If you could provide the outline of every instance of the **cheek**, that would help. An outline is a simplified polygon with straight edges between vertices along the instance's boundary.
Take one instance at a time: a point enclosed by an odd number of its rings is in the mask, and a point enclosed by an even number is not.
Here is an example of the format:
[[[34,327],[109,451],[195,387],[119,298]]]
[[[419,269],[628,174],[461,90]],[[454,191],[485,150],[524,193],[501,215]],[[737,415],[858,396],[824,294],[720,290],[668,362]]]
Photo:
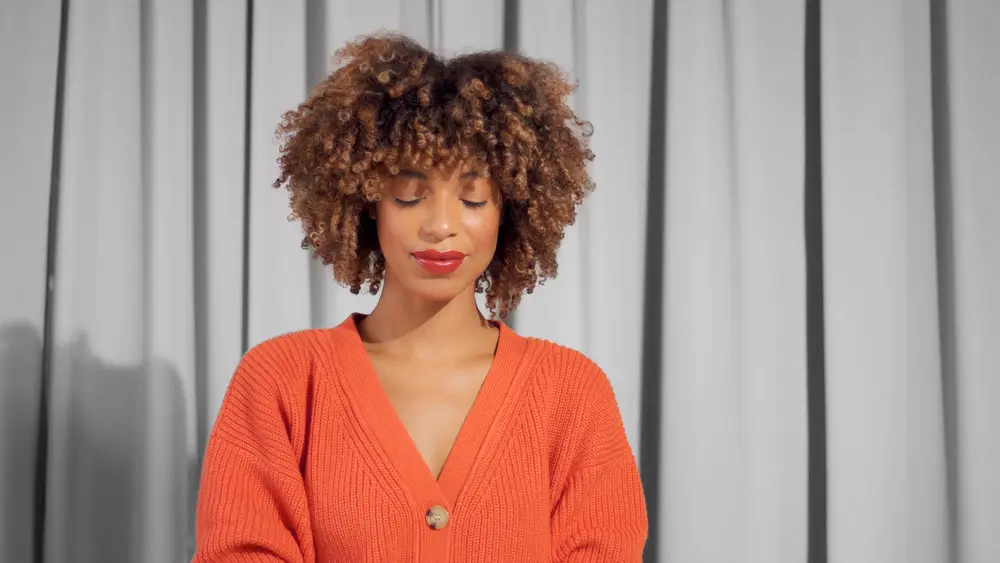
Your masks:
[[[494,209],[489,209],[467,214],[464,224],[465,231],[473,243],[478,254],[484,254],[487,261],[491,259],[496,248],[499,229],[499,213]]]
[[[380,246],[384,254],[392,254],[394,250],[398,249],[412,228],[406,218],[406,214],[399,213],[398,210],[380,202],[376,207],[376,213],[377,217],[376,224],[378,237]]]

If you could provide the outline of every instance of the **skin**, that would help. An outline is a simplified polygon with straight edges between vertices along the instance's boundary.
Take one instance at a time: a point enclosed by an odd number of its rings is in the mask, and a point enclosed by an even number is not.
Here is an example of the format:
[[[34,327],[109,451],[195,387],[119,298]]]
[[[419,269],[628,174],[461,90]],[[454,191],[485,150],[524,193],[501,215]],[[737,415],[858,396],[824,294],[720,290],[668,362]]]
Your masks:
[[[432,475],[438,476],[490,368],[500,332],[482,316],[475,301],[475,283],[494,257],[501,215],[500,194],[491,181],[465,169],[442,172],[426,172],[410,168],[390,178],[383,196],[370,211],[377,224],[379,243],[386,262],[386,274],[381,296],[373,312],[360,323],[359,329],[373,367],[389,399]],[[467,254],[460,268],[446,275],[428,273],[413,259],[411,253],[425,249],[456,250]]]

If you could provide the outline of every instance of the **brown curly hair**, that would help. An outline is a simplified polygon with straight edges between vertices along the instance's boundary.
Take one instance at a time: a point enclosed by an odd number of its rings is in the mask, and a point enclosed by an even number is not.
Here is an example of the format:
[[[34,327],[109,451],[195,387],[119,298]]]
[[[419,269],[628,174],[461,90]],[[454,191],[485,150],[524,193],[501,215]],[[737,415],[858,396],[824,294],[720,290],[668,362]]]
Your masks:
[[[475,287],[485,293],[488,308],[503,317],[517,306],[523,293],[557,274],[556,253],[567,225],[574,223],[577,207],[592,187],[586,163],[594,158],[587,142],[593,128],[574,114],[565,99],[576,88],[555,65],[516,54],[488,51],[442,59],[403,35],[382,33],[359,38],[336,53],[337,69],[296,109],[285,113],[279,128],[281,172],[273,187],[286,186],[290,193],[291,220],[300,219],[306,235],[302,245],[333,268],[334,278],[357,294],[365,284],[372,293],[378,292],[385,270],[374,221],[365,210],[380,199],[386,176],[398,174],[401,165],[430,170],[452,170],[459,166],[471,167],[493,181],[502,194],[502,215],[494,259]]]

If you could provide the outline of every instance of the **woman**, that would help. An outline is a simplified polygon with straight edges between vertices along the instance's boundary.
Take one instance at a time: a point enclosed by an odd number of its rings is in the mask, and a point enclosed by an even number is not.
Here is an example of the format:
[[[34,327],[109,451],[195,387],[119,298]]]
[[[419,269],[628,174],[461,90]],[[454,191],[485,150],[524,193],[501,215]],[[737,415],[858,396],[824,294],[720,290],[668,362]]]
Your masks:
[[[378,34],[349,45],[338,54],[339,68],[282,122],[281,174],[274,187],[287,186],[294,216],[302,222],[308,245],[352,291],[382,292],[371,315],[354,314],[336,328],[284,334],[248,351],[231,382],[206,451],[198,509],[196,562],[276,561],[299,562],[639,562],[648,529],[642,488],[612,389],[605,374],[582,354],[545,341],[518,336],[501,321],[535,285],[556,274],[556,250],[590,184],[586,169],[588,124],[577,119],[564,100],[573,88],[555,67],[516,55],[488,52],[441,60],[405,37]],[[473,297],[483,291],[493,320],[483,318]]]

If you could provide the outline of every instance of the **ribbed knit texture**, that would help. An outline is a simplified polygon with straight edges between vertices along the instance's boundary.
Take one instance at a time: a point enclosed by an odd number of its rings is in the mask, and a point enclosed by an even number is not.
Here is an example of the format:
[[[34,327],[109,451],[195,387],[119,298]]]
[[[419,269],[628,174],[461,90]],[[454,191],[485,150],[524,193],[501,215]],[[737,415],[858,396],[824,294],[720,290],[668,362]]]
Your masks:
[[[634,455],[625,436],[617,403],[606,375],[582,354],[546,341],[521,337],[502,324],[495,360],[438,479],[431,474],[382,389],[357,331],[355,316],[333,329],[303,331],[274,338],[249,350],[232,379],[206,450],[197,513],[197,552],[193,562],[313,562],[390,563],[496,562],[639,563],[647,534],[646,509]],[[446,508],[450,516],[446,526],[435,531],[424,516],[433,505]]]

